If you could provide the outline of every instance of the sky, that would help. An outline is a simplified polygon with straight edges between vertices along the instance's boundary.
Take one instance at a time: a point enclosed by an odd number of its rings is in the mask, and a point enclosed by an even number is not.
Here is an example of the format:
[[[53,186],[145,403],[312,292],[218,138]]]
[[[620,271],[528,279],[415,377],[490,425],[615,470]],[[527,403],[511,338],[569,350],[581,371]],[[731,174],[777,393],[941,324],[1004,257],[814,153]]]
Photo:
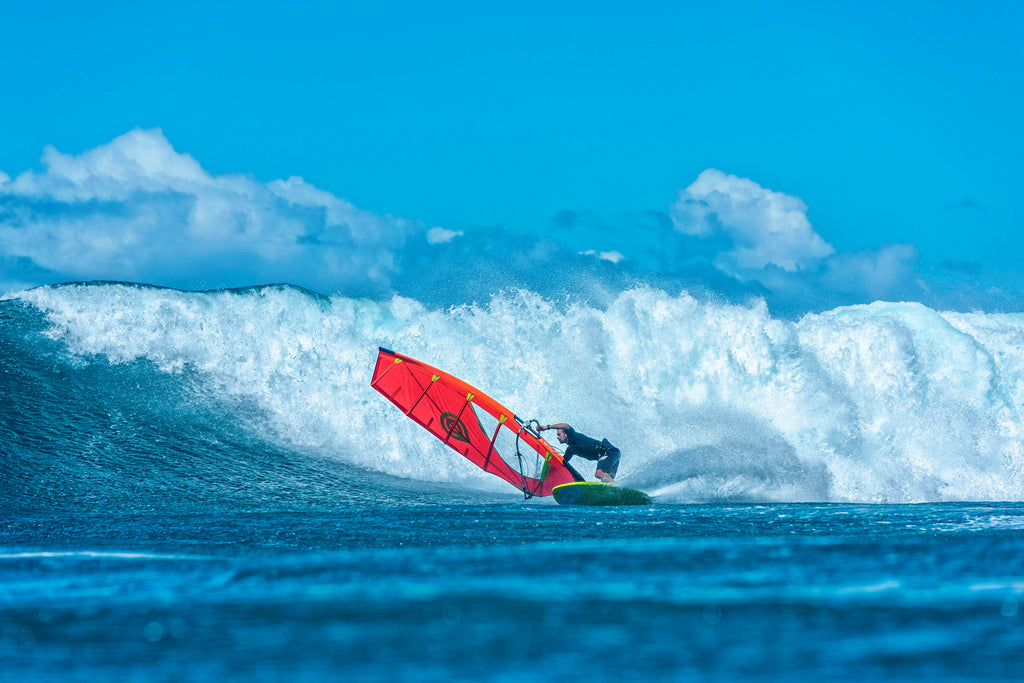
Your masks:
[[[1021,229],[1024,68],[1018,45],[1024,14],[1021,3],[886,2],[560,3],[302,3],[297,8],[269,2],[81,3],[45,2],[5,4],[0,37],[0,291],[66,280],[117,279],[188,288],[241,286],[281,280],[329,293],[383,298],[398,292],[444,306],[481,298],[502,288],[527,287],[548,295],[589,297],[635,285],[702,291],[729,299],[763,298],[782,315],[880,299],[916,300],[941,308],[1023,311],[1024,233]]]

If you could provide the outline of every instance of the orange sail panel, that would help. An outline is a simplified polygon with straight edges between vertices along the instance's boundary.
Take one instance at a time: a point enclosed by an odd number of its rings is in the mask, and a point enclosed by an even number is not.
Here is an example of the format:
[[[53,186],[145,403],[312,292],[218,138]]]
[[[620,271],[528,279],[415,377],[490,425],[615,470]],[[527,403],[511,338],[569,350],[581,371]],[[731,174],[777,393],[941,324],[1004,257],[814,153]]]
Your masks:
[[[381,348],[370,385],[400,408],[405,415],[422,426],[447,445],[484,470],[504,479],[529,496],[547,496],[555,486],[574,481],[573,475],[563,462],[561,453],[529,429],[510,411],[499,403],[463,381],[436,368],[406,356]]]

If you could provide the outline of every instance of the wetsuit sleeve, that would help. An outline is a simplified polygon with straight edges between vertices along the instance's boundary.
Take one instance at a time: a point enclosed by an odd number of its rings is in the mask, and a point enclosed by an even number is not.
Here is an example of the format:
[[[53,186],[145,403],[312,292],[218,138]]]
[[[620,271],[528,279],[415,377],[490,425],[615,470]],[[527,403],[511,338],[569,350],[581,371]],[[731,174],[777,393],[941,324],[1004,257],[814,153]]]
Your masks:
[[[566,433],[568,445],[564,454],[563,461],[566,465],[576,452],[573,443],[576,436],[575,430],[571,426],[567,425],[563,428]]]

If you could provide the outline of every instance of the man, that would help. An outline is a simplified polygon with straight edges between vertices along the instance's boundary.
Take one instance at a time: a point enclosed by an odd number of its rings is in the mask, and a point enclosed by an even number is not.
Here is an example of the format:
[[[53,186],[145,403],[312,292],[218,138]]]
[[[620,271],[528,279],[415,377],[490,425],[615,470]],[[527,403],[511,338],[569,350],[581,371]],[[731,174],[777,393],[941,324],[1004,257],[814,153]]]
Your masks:
[[[568,444],[564,456],[564,462],[567,466],[570,459],[577,455],[587,460],[597,461],[596,478],[607,483],[614,483],[614,477],[617,472],[621,452],[605,439],[598,441],[574,430],[569,424],[561,423],[542,425],[538,423],[537,427],[540,432],[550,429],[555,429],[557,440],[563,444]]]

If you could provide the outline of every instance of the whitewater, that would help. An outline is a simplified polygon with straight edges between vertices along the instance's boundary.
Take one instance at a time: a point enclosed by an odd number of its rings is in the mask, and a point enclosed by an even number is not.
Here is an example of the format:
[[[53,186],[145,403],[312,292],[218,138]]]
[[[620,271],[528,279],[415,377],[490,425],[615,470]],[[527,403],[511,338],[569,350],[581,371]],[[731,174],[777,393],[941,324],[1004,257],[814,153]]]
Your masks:
[[[188,382],[203,400],[218,400],[218,422],[290,451],[403,480],[446,483],[480,491],[514,492],[434,441],[367,386],[378,346],[385,346],[445,369],[495,397],[524,418],[568,422],[585,432],[610,439],[624,452],[619,479],[672,503],[728,501],[893,503],[1024,500],[1024,315],[939,312],[917,303],[878,303],[845,307],[788,320],[773,317],[763,302],[728,304],[643,287],[622,292],[601,307],[519,291],[494,295],[488,303],[437,310],[398,295],[385,302],[323,295],[286,285],[194,293],[126,283],[90,283],[41,287],[7,295],[0,304],[35,320],[37,338],[50,340],[70,365],[129,368],[141,395],[170,382]],[[28,339],[16,352],[30,356],[41,348]]]

